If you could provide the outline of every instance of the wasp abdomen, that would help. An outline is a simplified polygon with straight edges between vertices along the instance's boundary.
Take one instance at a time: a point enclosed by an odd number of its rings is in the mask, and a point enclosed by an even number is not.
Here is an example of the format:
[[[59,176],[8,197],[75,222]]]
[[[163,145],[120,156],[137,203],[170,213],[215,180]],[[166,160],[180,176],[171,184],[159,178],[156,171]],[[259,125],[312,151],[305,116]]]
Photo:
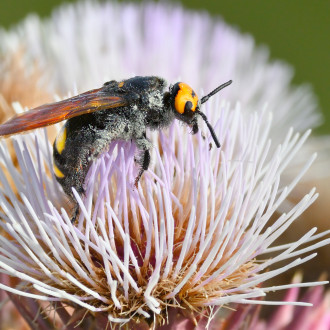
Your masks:
[[[72,188],[73,187],[80,193],[84,193],[83,182],[90,165],[90,158],[96,138],[95,129],[89,124],[94,115],[90,114],[68,120],[59,133],[55,140],[53,149],[54,167],[54,173],[58,182],[62,185],[63,189],[69,196],[73,197]]]
[[[134,111],[130,108],[123,108],[115,112],[106,111],[96,114],[88,114],[74,118],[69,119],[63,127],[55,140],[53,149],[54,167],[54,173],[58,182],[61,184],[66,194],[73,198],[72,187],[80,194],[84,193],[84,181],[91,164],[101,153],[107,150],[111,141],[118,139],[127,141],[132,140],[136,141],[138,148],[144,152],[145,157],[139,161],[144,170],[148,167],[149,163],[144,159],[149,157],[145,152],[150,146],[145,136],[145,126],[142,111]]]

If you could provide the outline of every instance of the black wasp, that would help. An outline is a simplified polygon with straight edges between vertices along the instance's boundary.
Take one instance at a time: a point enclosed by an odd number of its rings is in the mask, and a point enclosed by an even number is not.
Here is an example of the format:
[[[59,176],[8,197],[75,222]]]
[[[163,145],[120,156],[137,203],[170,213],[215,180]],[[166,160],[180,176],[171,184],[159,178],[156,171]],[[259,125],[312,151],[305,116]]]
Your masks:
[[[170,125],[176,118],[191,127],[193,135],[198,132],[198,119],[199,115],[205,122],[218,149],[220,144],[204,113],[200,111],[201,104],[205,103],[211,96],[232,83],[232,81],[226,82],[199,100],[195,92],[187,84],[179,82],[166,89],[167,84],[165,80],[159,77],[151,76],[143,77],[137,76],[132,78],[118,82],[114,80],[107,82],[100,88],[86,92],[59,102],[43,105],[16,116],[0,126],[0,137],[54,124],[63,120],[67,120],[55,140],[53,149],[54,167],[55,176],[65,192],[76,204],[73,220],[75,220],[79,210],[72,192],[72,186],[80,194],[84,194],[84,180],[92,161],[107,149],[110,142],[117,139],[126,140],[134,140],[141,153],[138,163],[142,166],[135,180],[136,187],[145,169],[149,168],[151,143],[146,136],[146,129],[161,129]]]

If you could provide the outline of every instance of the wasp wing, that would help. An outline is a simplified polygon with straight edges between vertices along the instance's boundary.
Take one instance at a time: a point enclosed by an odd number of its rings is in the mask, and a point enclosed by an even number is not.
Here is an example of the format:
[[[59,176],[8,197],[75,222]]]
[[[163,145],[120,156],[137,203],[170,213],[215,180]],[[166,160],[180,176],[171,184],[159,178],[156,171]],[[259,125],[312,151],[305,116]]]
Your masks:
[[[126,106],[130,103],[121,96],[108,95],[110,90],[106,91],[102,88],[89,91],[61,101],[40,106],[18,115],[9,120],[0,126],[0,136],[9,135],[51,125],[70,118],[97,111],[120,107],[121,106]]]

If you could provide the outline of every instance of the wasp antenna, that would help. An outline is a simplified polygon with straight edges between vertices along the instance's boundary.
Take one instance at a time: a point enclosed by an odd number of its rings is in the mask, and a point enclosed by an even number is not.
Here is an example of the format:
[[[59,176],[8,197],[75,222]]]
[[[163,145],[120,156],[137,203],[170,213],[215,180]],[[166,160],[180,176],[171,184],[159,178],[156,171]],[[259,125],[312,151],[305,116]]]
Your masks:
[[[205,114],[198,110],[196,110],[196,113],[200,115],[206,124],[209,129],[210,132],[213,139],[215,143],[217,148],[220,148],[221,144],[220,144],[216,135],[213,128],[210,123],[209,123],[207,118]]]
[[[206,96],[202,97],[201,102],[201,104],[205,103],[210,97],[217,93],[222,89],[228,86],[232,83],[232,80],[229,80],[229,81],[221,85],[214,90],[208,94]]]

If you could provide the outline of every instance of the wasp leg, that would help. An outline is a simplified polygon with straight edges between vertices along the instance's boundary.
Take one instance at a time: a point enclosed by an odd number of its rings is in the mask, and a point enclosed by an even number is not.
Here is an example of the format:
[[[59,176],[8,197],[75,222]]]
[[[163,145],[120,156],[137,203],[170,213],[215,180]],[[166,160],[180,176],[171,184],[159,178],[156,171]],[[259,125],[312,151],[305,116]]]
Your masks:
[[[80,213],[80,207],[78,202],[76,198],[71,191],[71,194],[69,195],[74,204],[74,206],[71,218],[71,223],[74,224],[75,224],[77,220]],[[80,182],[75,188],[81,198],[85,196],[85,190],[83,187],[83,181]]]
[[[138,161],[141,166],[140,170],[135,180],[134,184],[136,188],[138,187],[138,183],[143,174],[149,167],[151,157],[150,156],[150,151],[149,151],[152,145],[150,141],[146,138],[146,134],[144,132],[143,138],[139,139],[135,141],[138,148],[143,152],[142,156]]]
[[[141,177],[145,170],[147,170],[149,166],[150,162],[150,154],[149,150],[145,150],[142,159],[142,165],[140,170],[135,180],[135,182],[134,184],[136,188],[138,187],[138,183]]]
[[[76,223],[80,210],[79,204],[76,201],[75,203],[74,210],[72,215],[71,218],[71,223],[74,224]]]

